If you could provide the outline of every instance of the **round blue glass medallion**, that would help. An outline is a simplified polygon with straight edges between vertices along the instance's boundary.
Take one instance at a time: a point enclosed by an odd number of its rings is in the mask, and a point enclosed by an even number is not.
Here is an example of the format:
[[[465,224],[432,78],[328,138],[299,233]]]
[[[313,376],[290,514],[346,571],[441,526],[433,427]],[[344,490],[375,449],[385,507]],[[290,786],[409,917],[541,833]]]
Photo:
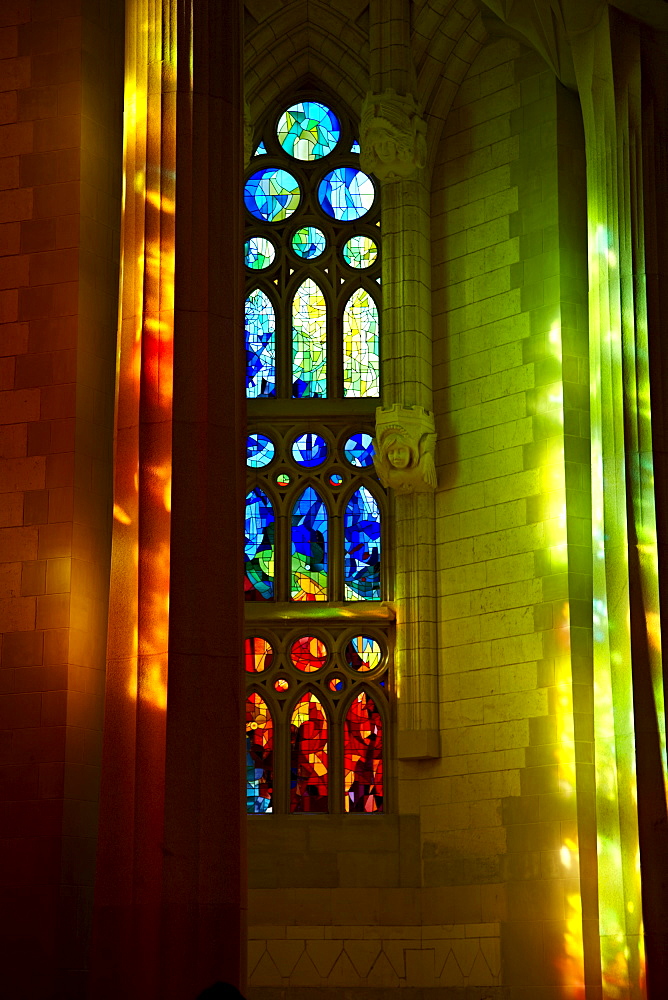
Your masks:
[[[254,236],[245,241],[244,250],[245,265],[254,270],[261,270],[270,266],[273,262],[275,258],[275,249],[272,243],[264,237]]]
[[[339,167],[325,175],[318,188],[318,198],[323,211],[337,221],[349,221],[359,219],[369,211],[373,204],[375,195],[373,183],[366,174],[352,167]]]
[[[327,442],[320,436],[313,433],[308,433],[300,435],[296,438],[292,446],[292,455],[296,463],[303,467],[311,468],[322,464],[327,456]]]
[[[333,111],[321,103],[306,101],[291,106],[284,112],[279,121],[277,129],[278,139],[284,151],[298,160],[311,161],[324,157],[334,149],[340,137],[340,123]]]
[[[372,436],[366,433],[359,433],[351,436],[346,442],[344,448],[344,453],[347,460],[354,466],[360,468],[365,468],[371,466],[373,462],[373,455]]]
[[[300,200],[300,189],[297,180],[287,171],[272,166],[255,172],[249,177],[244,189],[244,201],[247,209],[254,217],[266,222],[280,222],[290,217],[298,207]]]
[[[332,473],[329,477],[329,484],[332,486],[338,486],[342,485],[343,481],[343,476],[338,473]]]
[[[269,464],[273,459],[275,452],[275,447],[271,439],[264,435],[258,433],[249,435],[247,439],[247,465],[252,468],[261,468]]]
[[[292,238],[291,244],[294,252],[300,257],[304,259],[313,259],[321,255],[326,247],[326,238],[323,232],[318,228],[311,226],[306,226],[296,231]]]

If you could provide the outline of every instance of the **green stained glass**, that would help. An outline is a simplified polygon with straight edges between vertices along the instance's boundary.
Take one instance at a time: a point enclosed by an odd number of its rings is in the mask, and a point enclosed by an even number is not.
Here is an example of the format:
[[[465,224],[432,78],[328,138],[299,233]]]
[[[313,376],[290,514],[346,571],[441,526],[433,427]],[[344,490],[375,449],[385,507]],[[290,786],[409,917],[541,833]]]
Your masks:
[[[322,292],[316,283],[310,277],[298,288],[293,299],[292,314],[293,358],[293,398],[309,397],[314,398],[324,398],[327,392],[326,371],[326,320],[327,308]]]
[[[377,246],[374,240],[364,235],[356,235],[347,241],[343,248],[343,255],[344,259],[349,266],[358,269],[366,268],[370,266],[376,261],[377,255]]]
[[[244,201],[247,209],[256,218],[265,222],[280,222],[290,217],[299,205],[301,192],[297,180],[287,171],[272,166],[255,172],[249,177],[244,189]]]
[[[336,115],[327,107],[321,103],[307,101],[295,104],[288,108],[280,118],[277,129],[278,139],[284,151],[298,160],[311,161],[324,157],[334,149],[340,137],[340,124]]]
[[[379,391],[378,315],[376,306],[372,298],[364,288],[358,288],[351,296],[345,308],[343,318],[343,356],[344,396],[349,397],[378,397]]]
[[[264,237],[254,236],[245,241],[244,252],[246,266],[254,270],[261,270],[267,268],[272,264],[275,258],[275,249],[272,243]]]
[[[313,259],[321,255],[326,247],[326,238],[323,232],[318,228],[311,226],[300,228],[293,236],[291,245],[294,252],[300,257],[304,259]]]

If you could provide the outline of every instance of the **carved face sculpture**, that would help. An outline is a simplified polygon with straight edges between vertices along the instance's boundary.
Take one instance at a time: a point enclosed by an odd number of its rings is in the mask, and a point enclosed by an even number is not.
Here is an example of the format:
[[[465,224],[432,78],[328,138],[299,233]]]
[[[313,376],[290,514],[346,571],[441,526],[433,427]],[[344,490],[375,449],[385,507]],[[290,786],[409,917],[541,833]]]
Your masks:
[[[388,435],[384,443],[384,448],[387,460],[394,469],[400,470],[407,469],[412,463],[413,456],[411,448],[404,435],[393,433]]]
[[[400,151],[397,146],[396,135],[387,128],[383,126],[382,119],[374,123],[369,130],[367,138],[368,145],[378,159],[384,163],[389,163],[400,157]]]

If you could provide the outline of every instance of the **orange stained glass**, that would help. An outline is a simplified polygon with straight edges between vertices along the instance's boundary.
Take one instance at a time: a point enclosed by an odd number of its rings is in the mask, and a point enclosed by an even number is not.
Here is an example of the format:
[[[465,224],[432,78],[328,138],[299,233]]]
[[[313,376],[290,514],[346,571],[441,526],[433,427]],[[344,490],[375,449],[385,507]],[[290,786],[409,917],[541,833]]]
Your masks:
[[[271,813],[273,793],[273,722],[270,710],[259,694],[252,692],[248,697],[246,703],[246,750],[247,784],[246,799],[248,813]]]
[[[295,667],[304,672],[313,672],[322,668],[327,660],[328,652],[325,643],[313,636],[303,636],[293,643],[291,649],[291,660]]]
[[[308,692],[297,702],[291,718],[291,764],[290,787],[290,811],[294,813],[328,812],[328,720],[322,705],[314,693]]]
[[[383,811],[383,733],[381,716],[372,697],[363,690],[352,702],[346,716],[344,731],[344,774],[345,806],[346,812],[361,812],[370,813]]]
[[[273,650],[271,644],[262,637],[256,636],[245,639],[245,668],[247,672],[261,672],[270,668],[273,662]]]

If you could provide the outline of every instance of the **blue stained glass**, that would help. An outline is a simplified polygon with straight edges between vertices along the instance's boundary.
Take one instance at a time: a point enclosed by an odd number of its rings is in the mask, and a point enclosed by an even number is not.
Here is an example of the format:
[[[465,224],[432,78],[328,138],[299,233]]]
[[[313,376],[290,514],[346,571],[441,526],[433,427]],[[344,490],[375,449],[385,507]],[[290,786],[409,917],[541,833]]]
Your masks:
[[[246,498],[245,535],[245,582],[244,587],[246,600],[268,600],[274,597],[274,546],[275,524],[273,507],[266,495],[260,489],[253,489]]]
[[[245,265],[254,270],[261,270],[270,266],[273,262],[275,258],[275,249],[272,243],[264,237],[254,236],[248,239],[245,243],[244,250]]]
[[[372,437],[366,433],[359,433],[351,436],[346,442],[344,446],[344,453],[347,460],[354,466],[360,468],[365,468],[371,466],[373,462],[373,454]]]
[[[263,141],[261,141],[254,152],[254,156],[266,155],[267,151],[264,145]]]
[[[352,153],[359,154],[361,151],[360,146],[358,140],[354,140],[351,146],[351,148],[350,152]]]
[[[346,600],[380,600],[380,514],[377,502],[371,493],[364,487],[360,487],[352,496],[346,508],[344,523],[344,540],[345,560],[344,579]]]
[[[261,468],[269,464],[273,459],[275,452],[275,447],[271,439],[264,435],[260,434],[250,434],[247,439],[247,465],[252,468]]]
[[[293,251],[299,256],[304,259],[313,259],[321,255],[326,247],[326,238],[323,232],[316,227],[308,226],[300,229],[293,235],[291,243]]]
[[[246,299],[245,314],[245,337],[247,361],[246,386],[246,395],[250,398],[275,396],[275,316],[274,309],[267,295],[261,289],[254,289]]]
[[[292,310],[293,360],[293,398],[309,397],[314,398],[325,398],[327,390],[326,351],[326,319],[327,309],[325,299],[318,285],[310,277],[300,285],[294,296]]]
[[[246,183],[244,190],[244,201],[247,209],[254,217],[266,222],[280,222],[290,217],[298,207],[300,200],[300,189],[297,180],[287,171],[274,167],[267,167],[253,173]]]
[[[292,454],[294,459],[300,466],[307,467],[314,467],[320,465],[325,459],[327,455],[327,443],[321,436],[311,433],[306,433],[297,437],[292,446]]]
[[[307,487],[300,496],[293,507],[291,531],[292,551],[292,566],[291,599],[297,601],[315,601],[327,599],[327,547],[328,521],[326,504],[312,487]]]
[[[353,167],[339,167],[325,175],[318,188],[318,199],[323,210],[336,221],[349,221],[359,219],[369,211],[373,204],[375,194],[372,181],[367,175]]]
[[[324,157],[334,149],[340,137],[340,123],[333,111],[321,103],[306,101],[291,106],[282,114],[277,127],[278,139],[284,151],[298,160],[311,161]]]

